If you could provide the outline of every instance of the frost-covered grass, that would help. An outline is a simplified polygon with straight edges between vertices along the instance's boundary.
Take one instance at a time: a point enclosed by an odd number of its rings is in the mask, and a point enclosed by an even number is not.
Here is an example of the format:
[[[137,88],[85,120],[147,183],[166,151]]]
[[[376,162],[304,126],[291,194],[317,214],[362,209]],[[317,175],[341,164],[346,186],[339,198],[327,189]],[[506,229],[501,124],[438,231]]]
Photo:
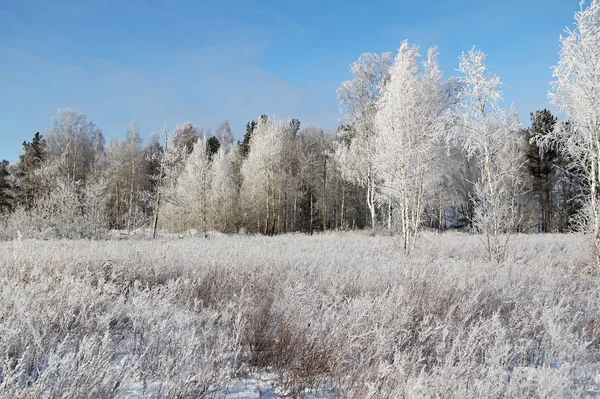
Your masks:
[[[361,234],[264,237],[249,236],[117,241],[49,241],[27,240],[0,243],[0,397],[91,397],[95,398],[134,397],[194,398],[199,397],[249,397],[247,381],[256,381],[256,394],[301,396],[402,398],[573,397],[598,396],[600,377],[600,277],[588,275],[587,243],[578,235],[515,235],[509,258],[501,265],[488,263],[477,236],[449,232],[438,236],[427,232],[413,255],[406,257],[390,237],[373,237]],[[267,383],[256,377],[271,375]]]

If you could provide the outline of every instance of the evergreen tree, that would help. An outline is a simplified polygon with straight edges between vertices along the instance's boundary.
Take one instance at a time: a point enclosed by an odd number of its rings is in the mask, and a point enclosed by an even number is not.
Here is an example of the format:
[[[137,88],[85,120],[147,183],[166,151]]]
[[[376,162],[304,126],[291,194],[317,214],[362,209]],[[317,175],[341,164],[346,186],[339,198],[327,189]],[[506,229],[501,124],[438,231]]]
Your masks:
[[[258,123],[262,121],[264,124],[268,120],[268,116],[264,114],[259,118],[259,122],[253,120],[253,121],[247,123],[245,132],[242,143],[238,141],[238,144],[241,148],[241,154],[244,159],[248,156],[250,149],[250,143],[252,136],[254,132],[258,127]]]
[[[250,148],[250,141],[253,133],[256,128],[257,124],[257,122],[253,120],[253,121],[247,123],[246,126],[244,137],[242,142],[237,141],[241,149],[241,154],[243,158],[246,158],[249,152]]]
[[[13,199],[11,193],[12,185],[9,180],[10,174],[8,170],[9,166],[9,162],[3,159],[0,163],[0,214],[8,212],[12,209],[12,203]]]
[[[213,156],[218,152],[221,145],[219,141],[215,136],[212,136],[207,140],[206,145],[206,150],[208,154],[209,159],[212,160]]]
[[[45,138],[38,132],[36,132],[31,142],[23,141],[23,152],[19,157],[19,162],[17,168],[18,189],[15,201],[15,205],[19,205],[29,210],[33,207],[34,202],[40,191],[40,186],[37,181],[35,171],[44,164],[47,158],[47,148]]]
[[[528,166],[529,172],[533,181],[533,189],[535,193],[538,211],[538,217],[536,230],[543,232],[549,232],[553,231],[555,227],[554,218],[554,189],[558,175],[558,171],[556,163],[558,160],[558,155],[554,148],[549,147],[541,148],[536,140],[531,139],[542,136],[546,136],[552,132],[556,123],[556,119],[549,110],[545,109],[530,114],[531,126],[528,130],[529,146],[527,154]]]

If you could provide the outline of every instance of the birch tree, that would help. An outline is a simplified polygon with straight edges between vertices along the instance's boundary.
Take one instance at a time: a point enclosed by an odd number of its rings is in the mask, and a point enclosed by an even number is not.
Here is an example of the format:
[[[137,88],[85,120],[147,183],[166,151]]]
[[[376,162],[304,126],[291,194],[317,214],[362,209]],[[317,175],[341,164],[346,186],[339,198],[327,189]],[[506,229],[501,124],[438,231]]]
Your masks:
[[[242,165],[241,173],[243,181],[240,195],[245,214],[246,221],[252,224],[256,223],[256,229],[251,229],[267,234],[274,234],[277,223],[278,211],[281,201],[281,190],[283,179],[282,172],[283,155],[287,136],[290,132],[289,125],[286,121],[261,118],[250,140],[250,150],[246,159]]]
[[[219,150],[213,157],[211,171],[211,187],[209,203],[210,212],[216,228],[224,232],[234,231],[236,208],[238,197],[238,191],[235,167],[241,155],[239,148],[235,147],[228,151],[222,146]]]
[[[185,164],[181,173],[177,179],[174,195],[174,200],[170,203],[175,206],[170,216],[171,223],[175,225],[176,230],[184,231],[193,228],[199,228],[206,237],[210,221],[208,205],[211,181],[211,164],[209,154],[207,150],[207,143],[206,136],[196,142],[191,153],[186,159]]]
[[[66,177],[72,181],[80,181],[85,182],[86,177],[90,174],[94,166],[94,161],[96,158],[96,152],[102,152],[104,149],[104,140],[101,129],[92,122],[87,120],[86,114],[82,113],[78,114],[70,109],[59,109],[57,115],[52,121],[52,126],[47,129],[46,142],[47,140],[47,149],[50,156],[55,158],[64,157],[64,162],[59,163],[62,169],[61,171]]]
[[[587,186],[583,194],[586,201],[586,205],[578,220],[581,229],[591,233],[595,255],[596,271],[600,270],[600,99],[600,1],[594,0],[584,9],[585,2],[581,2],[581,8],[575,15],[575,28],[565,30],[566,35],[560,38],[561,46],[558,63],[553,70],[552,90],[549,96],[552,104],[565,114],[566,122],[557,123],[552,134],[542,141],[545,146],[556,145],[562,155],[568,158],[573,169],[581,171],[587,179]]]
[[[228,150],[231,148],[234,143],[234,139],[230,125],[228,119],[224,119],[221,124],[217,129],[215,135],[219,142],[221,146]]]
[[[437,59],[437,50],[433,48],[429,50],[427,59],[420,68],[418,47],[409,45],[405,40],[401,45],[394,62],[390,69],[390,80],[377,104],[378,110],[375,120],[376,134],[373,169],[376,178],[380,185],[382,199],[391,203],[398,217],[398,225],[402,238],[403,248],[406,253],[413,251],[420,228],[426,196],[432,192],[435,175],[432,171],[436,153],[434,147],[441,131],[444,106],[444,92],[442,84],[442,74],[439,69]]]
[[[501,83],[500,78],[487,72],[485,61],[486,55],[481,51],[474,48],[467,54],[463,53],[460,59],[459,71],[463,73],[463,82],[455,115],[457,119],[456,134],[462,141],[467,154],[478,159],[479,170],[480,174],[474,190],[474,215],[473,226],[476,231],[482,233],[485,247],[490,259],[500,262],[506,254],[508,240],[515,227],[515,196],[518,192],[520,183],[518,174],[523,169],[518,152],[513,151],[513,145],[518,138],[516,134],[521,128],[516,117],[508,118],[499,104],[501,97],[500,87]]]
[[[371,229],[375,229],[376,215],[376,182],[374,172],[375,142],[375,126],[376,104],[381,95],[382,89],[389,79],[390,53],[375,54],[365,53],[351,66],[352,80],[343,82],[337,93],[342,114],[352,129],[340,130],[341,133],[347,133],[336,150],[336,156],[341,166],[342,176],[349,181],[355,182],[366,188],[366,201],[370,214]]]
[[[148,161],[157,165],[158,172],[151,178],[156,182],[155,187],[155,191],[153,194],[154,204],[152,226],[152,239],[156,238],[157,231],[161,208],[166,203],[172,203],[174,200],[174,193],[176,180],[180,173],[183,162],[186,158],[187,148],[176,144],[179,138],[177,134],[169,136],[166,125],[161,134],[164,139],[164,148],[156,147],[154,152],[148,155]]]

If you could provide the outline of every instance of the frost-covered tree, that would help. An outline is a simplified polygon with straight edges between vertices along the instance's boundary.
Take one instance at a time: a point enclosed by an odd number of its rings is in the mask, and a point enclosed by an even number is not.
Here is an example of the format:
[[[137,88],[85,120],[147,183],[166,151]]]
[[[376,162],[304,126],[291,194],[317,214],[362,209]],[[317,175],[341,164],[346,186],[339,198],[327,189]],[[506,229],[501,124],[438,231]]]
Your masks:
[[[474,191],[474,187],[479,175],[478,160],[473,157],[469,157],[465,151],[461,140],[456,139],[447,141],[445,150],[441,158],[441,167],[439,171],[438,186],[436,192],[437,196],[436,217],[440,230],[447,226],[451,226],[459,229],[472,227],[474,213],[473,203]]]
[[[190,122],[186,122],[177,126],[176,126],[172,134],[173,140],[173,144],[178,147],[182,147],[185,148],[185,153],[190,154],[193,150],[194,146],[203,134]]]
[[[500,78],[487,72],[485,61],[486,55],[481,51],[474,48],[467,54],[463,53],[460,59],[459,71],[463,73],[463,82],[455,112],[456,119],[455,136],[461,140],[468,155],[477,158],[480,174],[479,178],[475,185],[473,228],[483,234],[484,244],[490,258],[499,262],[505,256],[509,237],[514,230],[517,223],[516,216],[517,197],[522,187],[521,175],[524,164],[521,154],[515,150],[521,128],[517,118],[514,114],[509,118],[499,104],[501,97],[500,87],[501,83]]]
[[[554,67],[553,74],[555,79],[550,97],[552,104],[565,114],[567,122],[559,123],[545,141],[546,145],[556,144],[562,154],[568,158],[573,169],[581,171],[588,181],[585,194],[586,204],[580,218],[580,227],[592,234],[597,269],[600,269],[600,68],[600,1],[592,0],[587,8],[583,8],[585,2],[581,2],[581,9],[575,15],[575,29],[566,29],[566,36],[560,38],[561,46],[558,65]]]
[[[208,230],[210,221],[209,216],[209,202],[211,182],[211,166],[210,155],[207,146],[207,140],[204,138],[198,140],[186,160],[181,173],[177,179],[174,189],[174,199],[168,215],[169,222],[175,229],[180,231],[198,228],[206,235]]]
[[[83,212],[86,218],[86,223],[88,226],[89,234],[95,237],[100,236],[103,231],[109,227],[108,220],[108,213],[106,205],[106,201],[108,189],[108,181],[103,175],[95,174],[90,177],[82,191],[84,200],[83,201]]]
[[[380,97],[383,88],[389,79],[390,53],[377,54],[365,53],[351,66],[352,80],[343,82],[337,93],[340,103],[340,109],[350,128],[339,131],[343,136],[336,151],[336,157],[341,168],[342,176],[349,181],[355,182],[366,188],[366,201],[370,214],[371,229],[375,229],[376,215],[376,182],[374,174],[375,140],[375,126],[376,104]]]
[[[217,129],[215,135],[221,146],[227,149],[231,148],[234,142],[234,138],[232,132],[228,119],[224,119],[221,124]]]
[[[152,178],[155,183],[155,190],[150,198],[154,200],[152,227],[152,235],[153,239],[156,237],[161,208],[166,203],[173,203],[175,199],[176,182],[181,170],[187,155],[187,147],[178,145],[179,135],[177,131],[173,134],[169,136],[166,125],[161,134],[164,139],[164,147],[157,145],[150,147],[155,150],[148,155],[148,161],[157,172]]]
[[[130,122],[125,135],[125,140],[122,142],[114,138],[108,144],[106,149],[107,169],[106,167],[107,184],[110,190],[110,197],[108,203],[110,211],[111,227],[116,228],[126,228],[130,231],[146,219],[141,211],[143,207],[141,193],[146,185],[149,178],[144,169],[145,163],[145,155],[142,145],[142,141],[138,127],[134,122]]]
[[[238,187],[236,179],[236,166],[239,162],[241,155],[240,151],[238,147],[232,147],[230,151],[226,151],[222,146],[212,159],[211,176],[211,188],[209,202],[209,207],[215,228],[224,232],[232,232],[236,222],[236,209],[238,197]]]
[[[431,195],[436,176],[432,173],[436,154],[434,147],[439,141],[442,125],[442,117],[444,109],[444,89],[442,83],[442,74],[439,69],[437,59],[437,52],[435,48],[429,50],[427,59],[420,68],[418,47],[409,45],[406,41],[401,44],[395,60],[390,69],[390,80],[377,104],[378,110],[375,119],[376,135],[373,168],[381,193],[381,200],[391,203],[397,218],[397,225],[402,236],[403,250],[408,253],[413,250],[420,229],[426,197]]]
[[[276,225],[279,221],[279,211],[282,199],[282,167],[285,144],[289,137],[290,130],[288,122],[269,118],[260,118],[260,119],[250,138],[249,152],[246,159],[242,165],[241,173],[243,181],[240,195],[241,205],[244,210],[245,218],[251,230],[261,232],[265,234],[274,234]]]
[[[53,158],[64,157],[64,162],[58,163],[62,168],[61,173],[71,180],[85,182],[85,180],[93,170],[97,158],[97,154],[104,151],[104,140],[102,132],[100,128],[92,122],[87,120],[86,114],[82,113],[77,114],[76,112],[70,109],[59,109],[56,117],[53,118],[51,127],[47,128],[46,140],[48,154]]]
[[[61,156],[47,160],[35,169],[36,180],[39,185],[39,190],[32,207],[28,213],[31,223],[30,232],[47,232],[56,237],[76,237],[85,231],[86,225],[83,203],[82,189],[83,183],[79,180],[72,181],[72,177],[64,174],[68,163],[68,158],[66,153]]]

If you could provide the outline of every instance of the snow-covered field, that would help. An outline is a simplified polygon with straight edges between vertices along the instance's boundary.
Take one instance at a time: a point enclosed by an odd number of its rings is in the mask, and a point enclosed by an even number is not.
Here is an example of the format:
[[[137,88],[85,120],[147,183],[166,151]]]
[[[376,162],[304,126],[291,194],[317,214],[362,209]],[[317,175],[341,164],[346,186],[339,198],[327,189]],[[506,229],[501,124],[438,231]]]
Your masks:
[[[226,236],[100,241],[49,241],[27,240],[0,243],[0,398],[111,398],[115,397],[214,398],[338,397],[367,398],[598,397],[600,378],[600,279],[589,274],[587,244],[580,235],[523,235],[513,237],[509,258],[500,266],[486,261],[478,236],[451,232],[440,235],[425,233],[416,252],[407,258],[392,238],[362,234],[290,235],[276,237]]]

